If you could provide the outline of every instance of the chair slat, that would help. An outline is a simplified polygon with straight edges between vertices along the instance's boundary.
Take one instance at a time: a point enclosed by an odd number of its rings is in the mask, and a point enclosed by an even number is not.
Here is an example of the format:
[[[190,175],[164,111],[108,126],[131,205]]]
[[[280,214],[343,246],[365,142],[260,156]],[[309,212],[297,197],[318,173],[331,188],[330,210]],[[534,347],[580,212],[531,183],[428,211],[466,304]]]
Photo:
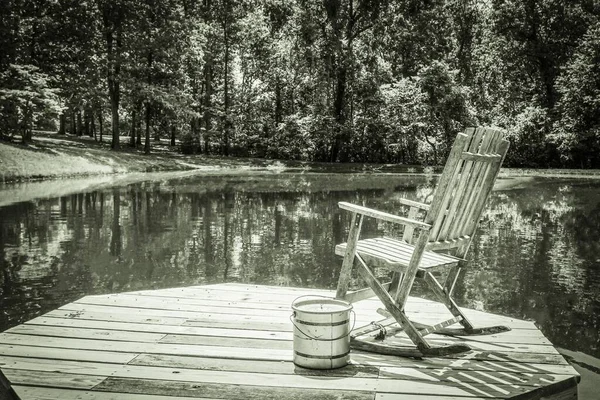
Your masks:
[[[509,145],[508,140],[502,140],[499,146],[497,151],[501,156],[501,160],[494,166],[494,170],[490,174],[490,176],[486,182],[484,188],[482,195],[478,201],[478,203],[476,206],[477,212],[470,215],[465,225],[465,231],[470,230],[475,230],[476,225],[480,218],[483,211],[483,207],[491,191],[499,173],[501,165],[506,155]]]
[[[489,176],[491,169],[488,165],[483,168],[481,168],[480,172],[474,184],[474,190],[469,195],[468,201],[469,203],[469,207],[465,207],[462,211],[459,219],[451,232],[454,235],[459,235],[472,233],[466,229],[466,222],[470,216],[477,212],[477,207],[482,194],[481,190]]]
[[[452,237],[456,235],[459,236],[462,232],[463,222],[473,209],[478,192],[486,174],[487,166],[483,164],[477,164],[469,181],[467,190],[463,193],[461,205],[455,217],[454,223],[450,232],[450,236]]]
[[[450,194],[452,198],[447,211],[443,222],[439,231],[435,237],[431,237],[429,241],[435,241],[446,240],[452,222],[456,217],[458,206],[463,202],[462,200],[466,191],[466,186],[477,163],[470,161],[462,161],[462,170],[459,175],[455,186],[455,192]],[[467,150],[467,152],[472,152],[477,151],[484,131],[480,129],[476,133]],[[462,152],[461,158],[466,153]]]
[[[454,145],[450,153],[443,172],[435,192],[429,211],[426,216],[425,222],[432,225],[430,232],[430,237],[436,238],[445,217],[448,202],[450,199],[452,190],[456,181],[457,176],[459,176],[461,159],[460,155],[464,150],[468,149],[473,138],[473,128],[468,128],[465,134],[458,134]]]
[[[478,154],[467,152],[463,152],[461,156],[462,159],[466,161],[473,161],[490,163],[499,161],[501,158],[501,156],[497,154]]]
[[[442,241],[429,242],[427,245],[427,250],[437,251],[442,250],[447,250],[457,248],[462,246],[465,242],[469,242],[471,239],[470,235]]]
[[[476,214],[478,219],[485,203],[490,191],[485,189],[489,183],[493,184],[498,172],[500,163],[489,163],[482,167],[479,177],[475,184],[475,190],[470,194],[469,199],[470,206],[464,209],[460,218],[450,234],[459,236],[466,235],[472,235],[476,225],[466,223]],[[487,152],[497,152],[497,150],[502,138],[501,132],[493,130],[491,136],[493,140],[488,145]],[[504,158],[501,156],[500,161]]]
[[[404,241],[408,242],[412,242],[414,230],[414,227],[410,225],[406,225],[404,229],[403,238]],[[418,216],[419,209],[417,207],[411,206],[409,212],[407,216],[409,219],[416,220]]]
[[[473,162],[474,165],[472,173],[466,186],[464,192],[460,194],[460,203],[458,207],[458,211],[455,216],[449,231],[449,238],[453,238],[467,235],[472,237],[472,232],[465,229],[465,223],[469,215],[476,213],[477,200],[479,196],[481,188],[484,183],[491,164],[484,162]],[[499,132],[494,130],[484,130],[485,134],[477,153],[484,155],[489,153],[496,148],[496,143],[500,137]],[[461,253],[459,256],[463,256]]]

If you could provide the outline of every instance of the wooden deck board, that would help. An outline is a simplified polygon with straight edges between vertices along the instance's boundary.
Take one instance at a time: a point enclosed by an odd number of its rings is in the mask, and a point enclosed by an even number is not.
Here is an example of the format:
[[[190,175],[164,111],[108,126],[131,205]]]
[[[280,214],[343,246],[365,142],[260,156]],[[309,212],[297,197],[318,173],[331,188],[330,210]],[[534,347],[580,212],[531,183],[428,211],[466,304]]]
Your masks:
[[[21,398],[25,398],[33,400],[122,400],[189,400],[189,397],[152,395],[144,394],[120,393],[65,389],[16,385],[12,387]],[[217,399],[201,398],[197,397],[196,399],[205,400],[215,400]]]
[[[144,398],[159,400],[190,398],[307,399],[377,399],[381,400],[431,398],[442,400],[461,398],[508,398],[516,395],[539,399],[540,388],[570,396],[577,374],[532,322],[471,310],[466,311],[476,325],[505,324],[514,329],[503,334],[465,338],[430,335],[433,344],[465,342],[474,348],[472,352],[441,358],[410,359],[353,351],[351,365],[334,371],[313,371],[293,365],[293,340],[290,305],[298,296],[308,294],[332,297],[333,292],[320,290],[235,284],[222,284],[94,296],[88,296],[0,334],[0,368],[22,399],[107,399]],[[443,305],[427,300],[410,298],[406,310],[413,319],[427,323],[444,319],[448,314]],[[374,299],[355,304],[358,325],[382,318],[375,311],[381,304]],[[386,343],[409,347],[414,345],[402,334],[386,338]]]

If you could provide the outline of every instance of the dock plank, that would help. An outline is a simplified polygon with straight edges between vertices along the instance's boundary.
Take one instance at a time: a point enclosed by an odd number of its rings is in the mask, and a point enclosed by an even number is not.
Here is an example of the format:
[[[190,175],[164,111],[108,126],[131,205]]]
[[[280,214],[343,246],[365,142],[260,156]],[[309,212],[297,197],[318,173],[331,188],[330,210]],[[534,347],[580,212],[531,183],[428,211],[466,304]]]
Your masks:
[[[526,373],[531,373],[530,369],[525,370],[519,364],[512,361],[492,361],[480,360],[475,357],[469,361],[440,358],[414,359],[383,356],[373,357],[371,353],[353,352],[351,362],[348,366],[330,371],[311,370],[296,366],[290,361],[263,361],[226,359],[169,355],[141,354],[130,362],[131,365],[162,366],[198,369],[214,369],[226,371],[255,372],[290,374],[303,374],[320,375],[324,373],[330,375],[375,376],[389,368],[401,367],[406,368],[435,370],[476,371],[498,371],[503,376]],[[527,367],[532,368],[543,373],[570,375],[573,369],[568,365],[562,364],[546,364],[526,363]]]
[[[221,399],[270,400],[365,400],[374,400],[375,392],[349,390],[342,387],[332,390],[286,387],[268,387],[255,385],[251,386],[240,384],[219,384],[200,382],[184,382],[138,379],[109,378],[95,388],[100,391],[121,392],[128,392],[149,395],[162,395],[181,396],[189,398],[196,398],[209,397]]]
[[[169,334],[129,331],[101,329],[92,329],[77,327],[67,327],[27,324],[23,324],[5,331],[5,333],[38,336],[64,337],[90,339],[96,339],[112,341],[157,342],[165,338]]]
[[[103,382],[108,377],[104,376],[97,376],[81,374],[67,374],[48,371],[25,370],[5,368],[1,368],[7,379],[10,379],[11,385],[29,385],[38,386],[59,387],[77,389],[91,389]]]
[[[27,325],[32,325],[66,327],[96,329],[102,329],[124,331],[158,333],[162,334],[203,336],[218,337],[226,337],[249,338],[283,340],[293,340],[293,334],[291,330],[285,332],[233,329],[210,327],[212,328],[172,325],[116,321],[108,321],[104,319],[77,319],[57,318],[51,317],[47,316],[38,317],[24,324]]]
[[[364,384],[360,381],[367,378],[344,379],[343,384],[338,379],[326,380],[307,379],[301,382],[297,380],[280,380],[278,385],[272,385],[273,380],[259,381],[242,381],[232,382],[227,379],[214,379],[199,381],[122,378],[110,377],[98,386],[98,390],[114,390],[111,386],[120,381],[129,391],[133,381],[137,381],[140,386],[140,390],[150,394],[163,394],[173,390],[179,390],[179,395],[188,395],[191,389],[201,388],[204,396],[223,398],[277,398],[282,399],[297,398],[289,392],[301,393],[305,396],[312,393],[310,399],[332,398],[341,399],[352,398],[357,395],[361,398],[373,398],[376,393],[403,393],[426,398],[431,398],[437,395],[450,396],[460,396],[465,398],[485,396],[490,397],[508,398],[528,392],[532,389],[528,387],[511,388],[475,383],[471,384],[412,381],[399,381],[375,379]],[[328,383],[316,388],[315,381]],[[257,392],[266,397],[256,397]],[[118,387],[116,391],[122,391],[123,387]],[[133,390],[134,394],[140,392]]]
[[[122,352],[118,352],[103,350],[95,350],[73,349],[57,347],[46,347],[37,345],[33,346],[9,344],[0,344],[0,359],[5,356],[24,357],[58,360],[72,360],[89,361],[104,362],[121,363],[126,364],[135,358],[140,353]],[[0,368],[3,366],[0,363]]]
[[[63,389],[55,388],[15,385],[13,388],[19,397],[24,400],[114,400],[189,400],[189,397],[171,396],[140,394],[124,393],[104,392],[84,390]],[[195,399],[204,400],[217,400],[204,397]]]

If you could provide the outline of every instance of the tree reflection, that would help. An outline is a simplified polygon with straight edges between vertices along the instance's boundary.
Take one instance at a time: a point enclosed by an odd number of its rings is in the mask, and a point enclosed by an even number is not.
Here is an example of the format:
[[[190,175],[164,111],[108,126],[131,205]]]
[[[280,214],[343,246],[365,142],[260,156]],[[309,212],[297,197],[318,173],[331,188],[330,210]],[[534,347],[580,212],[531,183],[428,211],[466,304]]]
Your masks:
[[[472,305],[478,304],[487,310],[535,320],[544,332],[554,344],[598,356],[600,288],[600,275],[598,271],[597,245],[600,233],[600,219],[597,212],[599,201],[598,184],[581,185],[573,186],[542,179],[532,188],[495,193],[472,246],[469,257],[473,260],[459,291],[463,302]]]
[[[116,191],[113,195],[113,212],[112,233],[110,243],[110,254],[117,257],[121,257],[122,247],[121,229],[120,220],[120,213],[121,209],[120,200],[120,194]]]

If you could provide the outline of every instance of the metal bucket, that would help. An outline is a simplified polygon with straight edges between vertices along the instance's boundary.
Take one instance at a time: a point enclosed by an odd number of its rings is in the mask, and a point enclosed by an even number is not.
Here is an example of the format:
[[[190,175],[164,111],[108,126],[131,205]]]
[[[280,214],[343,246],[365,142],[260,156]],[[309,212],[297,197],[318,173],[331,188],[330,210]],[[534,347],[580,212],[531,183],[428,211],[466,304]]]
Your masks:
[[[290,318],[294,326],[294,355],[293,360],[296,365],[307,368],[316,369],[331,369],[343,367],[350,361],[350,315],[353,311],[350,303],[340,300],[325,297],[311,296],[301,296],[292,303],[293,312]]]

